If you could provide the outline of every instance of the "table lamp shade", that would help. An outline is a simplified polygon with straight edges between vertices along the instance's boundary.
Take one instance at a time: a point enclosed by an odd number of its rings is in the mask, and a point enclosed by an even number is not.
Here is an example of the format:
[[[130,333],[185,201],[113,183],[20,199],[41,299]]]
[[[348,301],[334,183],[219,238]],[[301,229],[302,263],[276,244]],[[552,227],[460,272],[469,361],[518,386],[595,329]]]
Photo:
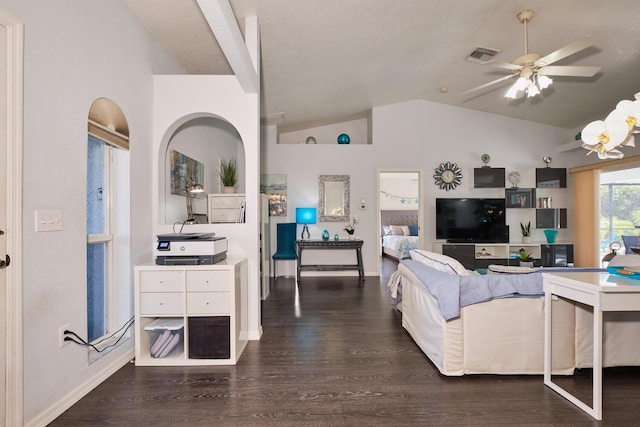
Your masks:
[[[301,224],[316,224],[316,208],[296,208],[296,223]]]

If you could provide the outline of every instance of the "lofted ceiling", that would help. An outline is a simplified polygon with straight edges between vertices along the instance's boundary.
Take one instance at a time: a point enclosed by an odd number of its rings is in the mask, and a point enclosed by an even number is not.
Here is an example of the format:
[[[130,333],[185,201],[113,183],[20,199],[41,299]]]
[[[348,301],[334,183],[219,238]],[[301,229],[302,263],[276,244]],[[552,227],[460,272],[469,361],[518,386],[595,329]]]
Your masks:
[[[358,116],[377,106],[419,99],[458,106],[575,130],[596,119],[603,119],[621,99],[631,99],[640,89],[640,2],[635,0],[335,0],[229,0],[242,31],[245,16],[257,16],[261,36],[262,117],[268,119],[284,113],[281,129],[293,130],[341,121]],[[191,74],[232,74],[231,70],[195,0],[123,0],[152,35],[159,40]],[[527,8],[536,13],[528,27],[528,51],[548,54],[586,35],[597,39],[595,45],[562,60],[553,65],[591,65],[603,67],[599,73],[590,78],[554,77],[554,84],[537,97],[511,100],[502,97],[514,78],[466,96],[462,92],[506,75],[510,71],[465,61],[477,46],[499,50],[495,61],[510,62],[524,53],[524,27],[515,16]]]

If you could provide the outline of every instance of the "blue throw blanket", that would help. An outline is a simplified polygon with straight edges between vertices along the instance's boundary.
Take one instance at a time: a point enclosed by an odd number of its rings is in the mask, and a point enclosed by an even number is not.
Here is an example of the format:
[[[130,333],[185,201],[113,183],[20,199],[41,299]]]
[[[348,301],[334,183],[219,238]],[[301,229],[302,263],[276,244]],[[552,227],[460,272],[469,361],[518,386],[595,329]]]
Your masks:
[[[461,307],[498,298],[518,296],[544,296],[542,272],[559,271],[603,271],[599,269],[568,269],[544,268],[528,274],[507,274],[485,275],[474,274],[463,276],[448,273],[437,270],[418,261],[409,259],[400,261],[413,272],[436,300],[445,320],[449,320],[459,316]]]

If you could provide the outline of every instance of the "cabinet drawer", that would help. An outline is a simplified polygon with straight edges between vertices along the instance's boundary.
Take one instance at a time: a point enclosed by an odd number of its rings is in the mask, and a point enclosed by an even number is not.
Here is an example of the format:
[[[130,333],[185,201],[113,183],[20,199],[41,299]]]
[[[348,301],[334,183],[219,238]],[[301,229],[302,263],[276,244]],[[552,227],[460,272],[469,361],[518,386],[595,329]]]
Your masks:
[[[140,271],[139,282],[140,292],[182,292],[184,289],[184,271]]]
[[[239,197],[233,196],[227,196],[223,197],[211,197],[209,200],[209,204],[211,208],[237,208],[240,204],[243,199]]]
[[[183,315],[184,309],[183,301],[184,293],[140,293],[140,314],[143,315],[172,314],[179,315]]]
[[[200,292],[223,291],[231,291],[232,282],[232,273],[229,271],[187,271],[187,292]]]
[[[239,213],[237,209],[214,209],[210,211],[209,220],[211,222],[237,222]]]
[[[231,312],[231,297],[229,292],[200,292],[196,293],[187,293],[187,311],[188,315],[199,314],[227,314]]]

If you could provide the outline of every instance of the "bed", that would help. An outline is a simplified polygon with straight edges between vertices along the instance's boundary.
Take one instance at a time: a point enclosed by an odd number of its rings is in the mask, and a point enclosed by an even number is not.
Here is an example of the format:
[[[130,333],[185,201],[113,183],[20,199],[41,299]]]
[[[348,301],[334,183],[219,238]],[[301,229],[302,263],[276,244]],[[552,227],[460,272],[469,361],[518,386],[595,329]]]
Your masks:
[[[424,282],[424,270],[428,277],[427,281],[455,284],[455,277],[461,277],[459,281],[483,287],[493,279],[467,271],[458,263],[455,269],[448,266],[449,260],[457,261],[440,254],[435,254],[443,263],[440,269],[430,265],[425,268],[414,268],[421,262],[414,259],[402,260],[389,280],[388,287],[397,307],[402,313],[402,324],[418,346],[443,375],[454,376],[469,374],[543,374],[543,368],[544,308],[544,299],[541,284],[541,272],[530,272],[527,276],[539,276],[540,289],[536,292],[528,287],[522,293],[505,291],[500,292],[494,297],[486,296],[483,302],[460,303],[456,311],[450,308],[443,313],[442,307],[447,305],[445,295],[434,296]],[[553,374],[570,375],[577,368],[590,366],[590,332],[588,318],[581,307],[562,299],[554,299],[552,306],[553,314]],[[605,337],[604,356],[605,366],[640,365],[640,353],[636,339],[639,323],[635,323],[635,328],[628,325],[617,333],[611,332]],[[605,326],[606,330],[617,329],[613,323]],[[464,298],[460,290],[457,297],[459,303]],[[417,250],[411,253],[432,254],[426,251]],[[525,276],[520,274],[512,274],[508,277]]]
[[[400,260],[409,257],[409,250],[418,248],[419,244],[418,210],[381,210],[381,240],[382,254]]]

